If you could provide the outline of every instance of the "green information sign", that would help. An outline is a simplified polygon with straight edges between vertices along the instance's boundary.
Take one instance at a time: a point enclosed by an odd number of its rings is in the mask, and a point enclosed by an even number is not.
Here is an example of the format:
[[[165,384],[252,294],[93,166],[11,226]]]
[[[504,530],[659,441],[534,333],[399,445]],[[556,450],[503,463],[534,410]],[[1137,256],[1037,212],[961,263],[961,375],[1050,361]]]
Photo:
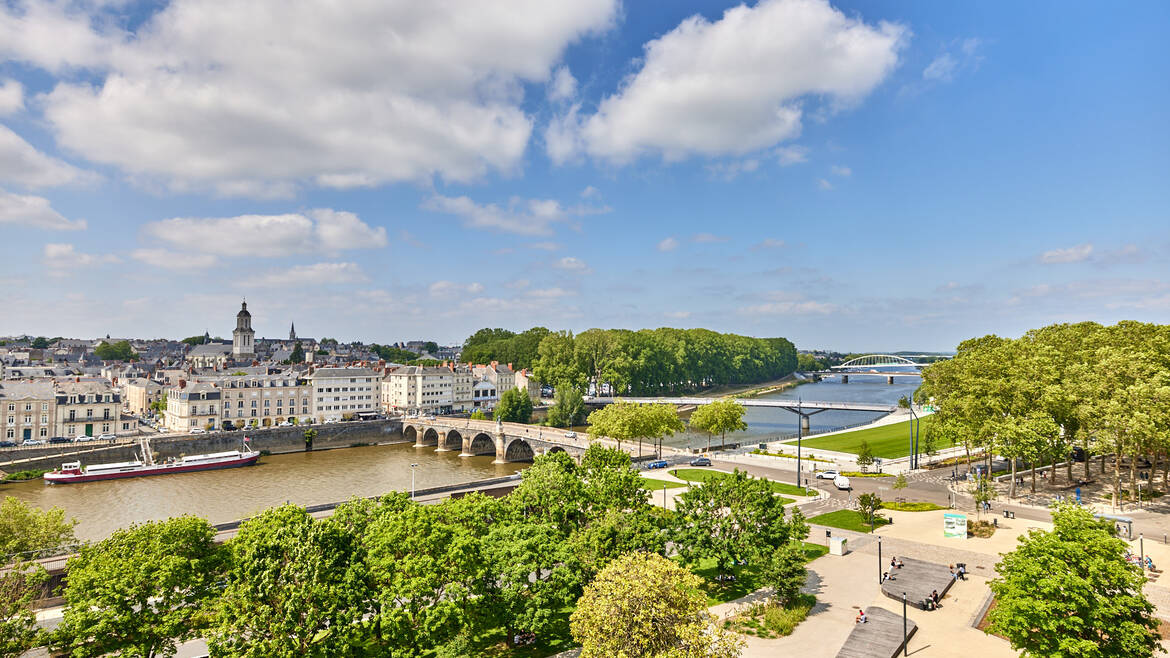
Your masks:
[[[967,518],[965,514],[951,513],[944,513],[944,538],[958,538],[967,539]]]

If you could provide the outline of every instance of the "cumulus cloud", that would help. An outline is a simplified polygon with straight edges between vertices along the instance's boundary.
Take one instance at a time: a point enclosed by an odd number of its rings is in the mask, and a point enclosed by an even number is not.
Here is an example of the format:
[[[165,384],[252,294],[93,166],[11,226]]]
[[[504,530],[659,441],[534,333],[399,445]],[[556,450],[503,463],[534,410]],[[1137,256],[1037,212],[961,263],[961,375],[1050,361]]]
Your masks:
[[[924,69],[922,75],[925,80],[951,81],[954,77],[958,62],[950,53],[943,53],[937,57]]]
[[[775,249],[783,248],[786,244],[783,240],[772,238],[766,238],[752,246],[752,250]]]
[[[466,196],[452,197],[435,195],[422,204],[423,209],[459,216],[468,227],[525,235],[547,235],[551,233],[553,225],[583,216],[608,212],[610,208],[581,205],[567,207],[553,199],[527,199],[512,197],[506,206],[490,203],[484,204],[478,203]]]
[[[23,109],[24,105],[23,98],[23,87],[18,81],[12,80],[0,81],[0,116],[4,116],[18,112]]]
[[[570,71],[567,66],[560,66],[553,74],[548,86],[548,99],[555,102],[570,100],[576,95],[577,85],[577,81]]]
[[[949,51],[945,51],[933,59],[922,72],[923,80],[939,82],[950,82],[962,71],[970,71],[978,69],[984,57],[979,52],[983,42],[977,38],[968,38],[956,43],[952,42],[950,46],[955,49],[954,55]]]
[[[657,249],[662,252],[667,252],[675,250],[680,245],[677,239],[673,237],[668,237],[657,243]]]
[[[826,0],[763,0],[754,6],[738,5],[713,22],[695,14],[665,35],[646,44],[640,69],[625,80],[617,92],[602,99],[595,114],[582,118],[576,108],[560,117],[546,134],[546,146],[554,162],[569,158],[572,132],[580,133],[577,146],[593,157],[624,163],[643,155],[658,154],[670,162],[694,155],[710,156],[747,154],[799,135],[805,103],[824,102],[830,111],[859,101],[892,73],[910,33],[904,26],[885,22],[872,25],[834,9]]]
[[[693,243],[704,244],[728,242],[729,238],[725,236],[720,236],[705,232],[703,233],[699,233],[693,236],[692,239]]]
[[[553,264],[556,268],[572,272],[581,273],[588,273],[591,271],[586,263],[582,260],[575,257],[567,256],[560,259]]]
[[[357,264],[349,262],[323,262],[314,264],[300,265],[288,269],[272,271],[260,276],[242,282],[245,286],[254,287],[279,288],[286,286],[294,286],[298,287],[363,282],[369,280]]]
[[[800,163],[806,162],[809,151],[809,149],[805,147],[797,145],[779,147],[774,151],[780,166],[789,166]]]
[[[0,225],[19,225],[52,230],[84,230],[87,225],[84,219],[72,221],[66,218],[52,208],[49,200],[38,196],[14,194],[0,188]]]
[[[484,287],[480,283],[476,282],[465,284],[444,280],[440,280],[432,283],[428,288],[429,294],[434,297],[445,297],[460,294],[477,294],[483,291]]]
[[[1089,259],[1093,251],[1093,246],[1091,242],[1067,248],[1050,250],[1043,253],[1040,257],[1040,261],[1045,264],[1060,264],[1081,262]]]
[[[385,228],[368,226],[353,213],[328,209],[315,209],[303,214],[296,213],[277,215],[244,215],[222,218],[172,218],[146,224],[143,228],[144,234],[185,251],[193,251],[231,256],[251,256],[274,257],[323,249],[330,252],[352,249],[384,247],[387,243]]]
[[[538,289],[530,289],[525,292],[526,296],[539,299],[557,299],[575,295],[575,292],[558,287]]]
[[[151,266],[169,270],[184,271],[205,270],[218,264],[218,260],[214,254],[202,253],[178,252],[172,250],[160,248],[144,248],[135,250],[130,254],[133,259]]]
[[[754,316],[771,315],[825,315],[838,311],[838,306],[832,303],[807,299],[801,294],[788,291],[774,291],[758,294],[757,298],[762,298],[765,302],[740,307],[739,312],[744,315]]]
[[[28,187],[40,187],[57,186],[92,178],[91,174],[86,173],[67,163],[43,154],[17,134],[5,126],[0,125],[0,182],[6,182]]]
[[[59,270],[100,265],[121,262],[117,256],[110,254],[89,254],[77,251],[74,245],[69,243],[49,243],[44,245],[43,252],[43,259],[46,265],[52,269]]]
[[[115,166],[135,177],[152,177],[181,187],[206,186],[224,194],[272,194],[269,183],[305,183],[340,188],[439,178],[465,182],[490,172],[515,170],[524,155],[534,121],[523,109],[525,83],[548,83],[567,46],[585,36],[608,29],[616,18],[616,0],[583,0],[565,5],[537,0],[455,3],[402,0],[353,0],[340,12],[333,3],[268,0],[220,4],[188,0],[174,0],[139,24],[112,11],[83,3],[12,3],[0,6],[0,55],[55,73],[80,71],[44,96],[45,116],[59,143],[90,160]]]

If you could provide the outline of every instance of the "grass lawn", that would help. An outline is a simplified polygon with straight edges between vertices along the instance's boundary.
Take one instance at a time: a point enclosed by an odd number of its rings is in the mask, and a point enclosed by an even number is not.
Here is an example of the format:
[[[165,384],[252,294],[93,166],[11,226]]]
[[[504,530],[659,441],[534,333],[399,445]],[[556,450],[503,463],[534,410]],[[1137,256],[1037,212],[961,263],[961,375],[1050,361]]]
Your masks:
[[[472,639],[470,648],[474,655],[492,658],[541,658],[571,649],[576,645],[572,638],[569,626],[569,619],[574,607],[566,607],[554,613],[551,629],[537,638],[535,643],[528,646],[511,648],[507,646],[506,629],[496,628]]]
[[[806,449],[821,449],[856,454],[862,441],[867,441],[874,457],[883,458],[895,458],[908,456],[910,449],[909,441],[910,431],[910,420],[876,427],[845,432],[823,437],[802,440],[802,446]],[[919,441],[920,447],[922,442],[921,434],[933,420],[933,416],[927,416],[922,419]],[[951,447],[951,445],[940,442],[935,445],[936,451]]]
[[[692,468],[671,469],[671,474],[680,479],[700,483],[719,478],[726,477],[730,474],[718,471]],[[810,489],[806,490],[795,485],[773,481],[769,481],[774,493],[802,496],[816,496],[818,492]],[[786,500],[786,504],[792,500]]]
[[[924,502],[910,501],[908,502],[883,502],[882,508],[898,511],[917,512],[943,510],[948,508],[929,502]]]
[[[753,564],[739,565],[731,567],[731,573],[736,577],[732,581],[716,581],[718,573],[715,558],[709,558],[692,567],[691,571],[705,580],[702,586],[707,595],[709,604],[713,605],[741,598],[763,587],[759,582],[761,566]],[[827,554],[828,548],[820,545],[802,542],[807,562]]]
[[[660,491],[665,487],[669,489],[686,487],[688,483],[682,482],[669,481],[643,477],[644,485],[651,491]]]
[[[823,514],[806,519],[808,523],[864,533],[870,532],[870,527],[865,517],[859,512],[852,510],[840,510]],[[874,524],[876,528],[889,523],[889,520],[875,515]]]

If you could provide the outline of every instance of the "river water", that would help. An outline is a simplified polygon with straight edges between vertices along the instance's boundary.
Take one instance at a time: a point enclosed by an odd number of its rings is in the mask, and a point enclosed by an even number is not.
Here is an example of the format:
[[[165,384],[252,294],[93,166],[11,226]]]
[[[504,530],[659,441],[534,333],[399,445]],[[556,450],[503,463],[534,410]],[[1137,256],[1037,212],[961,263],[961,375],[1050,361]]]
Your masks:
[[[492,464],[493,457],[459,457],[457,452],[435,452],[433,448],[416,448],[405,443],[263,457],[258,465],[246,468],[82,484],[50,486],[38,481],[0,485],[0,495],[13,495],[45,510],[56,505],[78,520],[77,536],[84,540],[104,538],[115,529],[138,521],[157,520],[183,514],[196,514],[216,523],[233,521],[286,502],[309,505],[342,501],[354,496],[378,496],[393,490],[409,491],[411,486],[411,463],[416,463],[415,486],[419,489],[507,475],[522,469],[525,464]],[[914,378],[890,385],[881,377],[851,376],[847,385],[834,378],[807,384],[765,397],[772,398],[895,404],[902,395],[910,395],[920,382]],[[745,417],[749,430],[729,436],[729,441],[756,442],[796,432],[798,416],[786,410],[748,407]],[[874,420],[881,414],[827,410],[810,418],[812,432]],[[666,439],[666,445],[700,447],[706,445],[707,435],[689,432]]]

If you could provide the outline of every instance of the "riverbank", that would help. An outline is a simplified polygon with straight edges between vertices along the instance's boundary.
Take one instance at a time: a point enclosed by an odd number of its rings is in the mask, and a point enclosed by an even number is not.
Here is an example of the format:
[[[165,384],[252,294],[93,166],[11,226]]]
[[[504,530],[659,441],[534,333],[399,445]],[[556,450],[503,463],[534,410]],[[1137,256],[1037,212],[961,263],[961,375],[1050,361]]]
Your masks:
[[[811,379],[800,377],[795,373],[791,373],[782,378],[761,384],[715,387],[699,393],[694,397],[722,397],[753,398],[781,392],[812,381]]]

